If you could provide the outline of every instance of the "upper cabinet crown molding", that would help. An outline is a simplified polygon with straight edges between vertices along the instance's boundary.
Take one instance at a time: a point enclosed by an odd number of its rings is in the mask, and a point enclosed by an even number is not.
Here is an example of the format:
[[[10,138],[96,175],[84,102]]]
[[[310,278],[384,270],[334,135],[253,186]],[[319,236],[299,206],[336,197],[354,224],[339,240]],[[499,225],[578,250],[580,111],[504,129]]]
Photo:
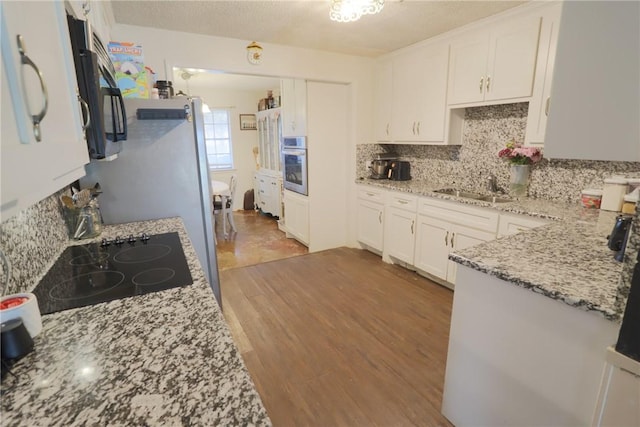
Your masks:
[[[640,161],[640,128],[638,121],[640,114],[640,2],[609,2],[605,1],[583,2],[563,2],[558,41],[545,143],[545,157],[550,158],[614,161]]]

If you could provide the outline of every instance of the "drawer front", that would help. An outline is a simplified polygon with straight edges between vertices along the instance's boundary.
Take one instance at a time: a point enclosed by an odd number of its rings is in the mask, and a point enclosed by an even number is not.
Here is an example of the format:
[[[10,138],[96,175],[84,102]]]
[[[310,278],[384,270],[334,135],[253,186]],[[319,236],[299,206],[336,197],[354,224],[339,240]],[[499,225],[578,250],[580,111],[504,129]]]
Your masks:
[[[402,193],[398,193],[394,192],[388,194],[387,201],[386,205],[390,207],[394,207],[411,212],[416,212],[417,207],[417,203],[418,197]]]
[[[454,202],[449,202],[428,198],[420,199],[418,213],[424,215],[473,228],[494,233],[498,230],[499,213],[490,209],[469,206]]]
[[[384,196],[385,192],[380,190],[367,188],[358,188],[358,198],[364,200],[368,200],[374,202],[380,203],[384,203]]]

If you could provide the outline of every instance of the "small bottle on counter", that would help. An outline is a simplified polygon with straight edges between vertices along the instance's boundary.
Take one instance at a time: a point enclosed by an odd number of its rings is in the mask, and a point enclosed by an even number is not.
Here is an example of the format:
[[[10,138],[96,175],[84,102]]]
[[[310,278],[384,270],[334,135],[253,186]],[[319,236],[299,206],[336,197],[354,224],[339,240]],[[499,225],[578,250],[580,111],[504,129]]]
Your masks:
[[[624,196],[628,191],[628,181],[624,178],[615,177],[611,178],[604,179],[604,186],[600,210],[620,212],[622,208]]]

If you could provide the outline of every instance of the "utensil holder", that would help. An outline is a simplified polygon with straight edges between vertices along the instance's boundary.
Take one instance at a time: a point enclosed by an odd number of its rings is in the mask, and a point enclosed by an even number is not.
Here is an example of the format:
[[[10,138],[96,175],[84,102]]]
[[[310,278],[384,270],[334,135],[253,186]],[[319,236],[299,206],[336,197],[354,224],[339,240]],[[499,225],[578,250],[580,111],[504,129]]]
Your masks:
[[[100,235],[102,231],[102,223],[97,206],[90,205],[80,208],[65,208],[65,220],[70,238],[77,240],[92,238]]]

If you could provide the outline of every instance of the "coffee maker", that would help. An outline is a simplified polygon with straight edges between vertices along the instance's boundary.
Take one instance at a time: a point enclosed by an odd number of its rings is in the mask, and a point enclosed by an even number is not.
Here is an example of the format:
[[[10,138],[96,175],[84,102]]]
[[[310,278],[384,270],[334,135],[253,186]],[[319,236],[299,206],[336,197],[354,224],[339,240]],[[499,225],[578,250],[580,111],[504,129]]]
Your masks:
[[[614,257],[617,261],[622,262],[625,251],[628,238],[631,227],[633,216],[629,215],[618,215],[611,233],[608,237],[608,248],[616,252]]]
[[[394,154],[390,153],[388,154],[377,154],[375,159],[371,160],[371,166],[368,167],[371,171],[370,179],[388,179],[388,175],[392,162],[398,157]]]

